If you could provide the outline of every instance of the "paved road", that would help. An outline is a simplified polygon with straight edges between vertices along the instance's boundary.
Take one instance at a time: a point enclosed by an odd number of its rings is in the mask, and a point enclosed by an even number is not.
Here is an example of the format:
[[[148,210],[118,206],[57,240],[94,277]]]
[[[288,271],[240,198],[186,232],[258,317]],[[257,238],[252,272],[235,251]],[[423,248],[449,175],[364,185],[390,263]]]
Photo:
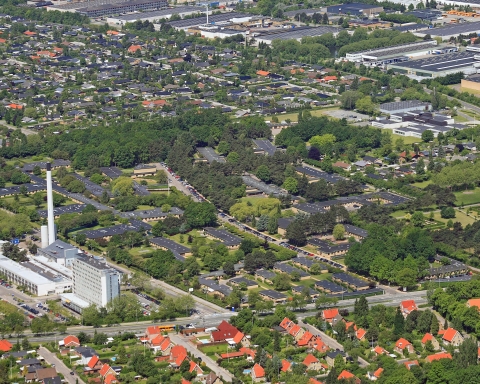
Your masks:
[[[187,350],[189,352],[194,356],[198,358],[201,358],[204,363],[218,376],[222,377],[226,382],[232,382],[233,376],[231,373],[217,365],[216,362],[199,350],[194,346],[182,337],[178,335],[170,335],[170,338],[174,344],[184,346]]]
[[[59,359],[51,352],[44,347],[39,347],[39,353],[45,360],[49,364],[55,364],[55,368],[57,372],[63,374],[66,381],[71,384],[76,384],[76,381],[81,384],[85,384],[84,382],[77,374],[73,375],[70,374],[71,370]]]

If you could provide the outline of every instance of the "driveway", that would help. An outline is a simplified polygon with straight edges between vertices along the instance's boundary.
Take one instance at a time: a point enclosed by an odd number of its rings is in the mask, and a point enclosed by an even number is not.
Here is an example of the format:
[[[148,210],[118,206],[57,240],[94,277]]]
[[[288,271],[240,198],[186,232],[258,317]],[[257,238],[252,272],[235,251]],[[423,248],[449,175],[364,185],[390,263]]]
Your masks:
[[[202,352],[196,348],[190,343],[181,337],[177,335],[170,334],[170,338],[174,344],[184,346],[187,350],[192,355],[198,358],[201,358],[204,363],[218,376],[223,378],[226,382],[232,382],[233,376],[232,374],[223,368],[219,367],[212,359]]]
[[[67,382],[71,384],[76,384],[77,380],[79,384],[86,384],[83,380],[79,378],[77,374],[73,375],[70,374],[71,370],[59,359],[54,354],[44,347],[39,347],[39,353],[45,360],[49,364],[55,364],[55,368],[57,372],[62,374]]]

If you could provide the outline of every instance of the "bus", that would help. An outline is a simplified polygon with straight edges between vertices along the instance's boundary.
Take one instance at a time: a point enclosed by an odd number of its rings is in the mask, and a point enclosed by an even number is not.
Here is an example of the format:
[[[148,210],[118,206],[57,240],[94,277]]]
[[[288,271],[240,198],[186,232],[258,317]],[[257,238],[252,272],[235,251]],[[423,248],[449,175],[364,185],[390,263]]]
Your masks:
[[[159,330],[163,332],[167,332],[174,331],[175,329],[175,325],[171,324],[169,325],[159,325],[157,326]]]

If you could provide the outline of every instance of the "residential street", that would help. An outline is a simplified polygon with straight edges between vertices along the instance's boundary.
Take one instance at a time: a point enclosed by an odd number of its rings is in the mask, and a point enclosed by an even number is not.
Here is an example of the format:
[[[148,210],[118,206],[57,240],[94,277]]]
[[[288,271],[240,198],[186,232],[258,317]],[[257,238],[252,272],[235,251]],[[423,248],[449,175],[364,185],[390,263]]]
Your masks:
[[[55,364],[55,367],[58,373],[60,373],[64,375],[66,381],[71,384],[76,384],[77,380],[79,384],[85,384],[84,381],[79,378],[77,374],[73,375],[70,374],[71,370],[60,360],[51,352],[44,347],[39,347],[39,353],[45,360],[49,364]]]
[[[228,382],[232,382],[233,375],[226,370],[218,366],[212,359],[196,348],[193,345],[186,341],[180,336],[171,334],[170,338],[174,344],[184,346],[193,356],[201,358],[204,363],[216,374],[221,377]]]

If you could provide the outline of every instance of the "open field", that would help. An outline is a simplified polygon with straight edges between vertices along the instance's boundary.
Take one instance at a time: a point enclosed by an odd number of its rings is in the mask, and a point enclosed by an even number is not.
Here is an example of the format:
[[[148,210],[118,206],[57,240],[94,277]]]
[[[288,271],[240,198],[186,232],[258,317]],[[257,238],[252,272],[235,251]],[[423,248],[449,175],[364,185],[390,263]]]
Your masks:
[[[326,115],[326,111],[336,110],[340,108],[337,106],[330,106],[332,107],[327,107],[319,109],[309,110],[312,116],[317,116],[315,117]],[[275,115],[274,116],[276,116],[281,123],[281,121],[285,121],[288,119],[292,121],[298,121],[298,112],[294,112],[294,113],[281,114]],[[273,117],[273,116],[266,116],[264,120],[271,121]]]
[[[397,139],[403,139],[405,144],[412,144],[421,142],[421,139],[419,138],[411,137],[407,136],[403,136],[391,133],[392,141],[394,144]]]
[[[412,185],[419,188],[423,188],[422,189],[431,184],[432,184],[432,181],[430,180],[425,180],[427,181],[413,183]]]
[[[450,219],[454,222],[460,222],[464,228],[467,224],[472,224],[476,221],[473,218],[468,216],[464,213],[457,210],[454,212],[456,213],[456,217],[452,219]],[[435,212],[434,217],[435,220],[447,223],[449,219],[445,219],[441,218],[440,213],[441,212]]]
[[[454,205],[461,206],[463,202],[463,205],[468,205],[480,203],[480,188],[475,188],[475,190],[469,190],[465,191],[455,192],[454,193],[457,199]]]

